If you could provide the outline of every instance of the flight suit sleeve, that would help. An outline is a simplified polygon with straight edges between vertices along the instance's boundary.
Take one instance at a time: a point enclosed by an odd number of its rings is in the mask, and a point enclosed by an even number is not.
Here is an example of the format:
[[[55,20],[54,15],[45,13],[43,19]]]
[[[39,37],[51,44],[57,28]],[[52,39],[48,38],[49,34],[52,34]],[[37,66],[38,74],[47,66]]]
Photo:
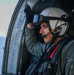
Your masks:
[[[25,28],[25,39],[27,48],[30,53],[37,56],[40,55],[42,55],[45,50],[45,46],[47,46],[43,43],[37,42],[36,36],[35,35],[34,28],[30,29],[29,30],[26,26]]]
[[[64,51],[66,51],[64,53],[66,54],[62,56],[64,56],[63,59],[65,59],[61,62],[65,62],[64,69],[65,67],[65,74],[63,75],[74,75],[74,41],[72,41],[65,47]]]

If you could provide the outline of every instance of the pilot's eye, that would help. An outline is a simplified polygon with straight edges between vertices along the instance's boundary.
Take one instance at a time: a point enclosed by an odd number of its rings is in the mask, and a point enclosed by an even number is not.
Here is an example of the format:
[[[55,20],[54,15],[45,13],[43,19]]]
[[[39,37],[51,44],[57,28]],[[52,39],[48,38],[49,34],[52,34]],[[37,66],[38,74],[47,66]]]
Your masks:
[[[42,22],[41,27],[46,28],[48,28],[48,24],[47,23],[43,23]]]
[[[48,28],[48,25],[44,25],[41,27]]]

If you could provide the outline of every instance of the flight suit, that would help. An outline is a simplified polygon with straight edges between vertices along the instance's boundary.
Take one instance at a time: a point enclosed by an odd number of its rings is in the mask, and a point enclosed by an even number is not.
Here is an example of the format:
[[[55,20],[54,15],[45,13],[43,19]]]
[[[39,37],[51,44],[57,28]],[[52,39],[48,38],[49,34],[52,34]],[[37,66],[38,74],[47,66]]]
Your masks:
[[[63,75],[74,75],[74,49],[73,51],[74,47],[74,40],[72,41],[71,41],[63,47],[61,55],[61,57],[59,57],[58,63],[58,67],[56,75],[61,75],[61,69],[63,73]],[[46,44],[44,43],[38,42],[35,35],[34,28],[28,29],[26,26],[25,28],[25,39],[27,48],[30,53],[36,56],[41,56],[45,51],[48,47],[50,43]],[[61,64],[61,68],[60,70],[60,66]],[[61,58],[61,62],[60,60]]]

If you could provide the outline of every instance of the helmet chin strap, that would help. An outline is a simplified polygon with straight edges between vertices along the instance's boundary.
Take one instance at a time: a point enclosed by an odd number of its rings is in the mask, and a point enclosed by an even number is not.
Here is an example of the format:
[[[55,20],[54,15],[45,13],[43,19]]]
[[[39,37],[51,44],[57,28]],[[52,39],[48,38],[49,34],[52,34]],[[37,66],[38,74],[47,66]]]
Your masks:
[[[49,43],[54,44],[55,40],[56,42],[57,37],[55,36],[53,36],[52,41]]]
[[[59,31],[58,33],[55,27],[51,32],[51,33],[53,36],[52,41],[49,43],[53,44],[54,44],[54,43],[58,37],[59,33]]]

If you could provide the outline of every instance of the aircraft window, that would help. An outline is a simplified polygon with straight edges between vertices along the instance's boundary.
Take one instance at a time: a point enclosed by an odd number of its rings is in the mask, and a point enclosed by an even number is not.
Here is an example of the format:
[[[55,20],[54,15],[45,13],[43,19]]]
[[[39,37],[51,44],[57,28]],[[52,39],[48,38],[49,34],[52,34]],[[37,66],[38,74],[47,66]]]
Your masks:
[[[2,70],[3,58],[4,54],[3,56],[4,52],[4,50],[6,38],[7,33],[9,25],[11,18],[12,15],[15,7],[18,1],[19,0],[0,0],[0,74],[2,74]]]
[[[11,19],[11,17],[13,13],[15,7],[18,1],[19,0],[0,0],[0,36],[6,36],[9,24],[9,23]]]

